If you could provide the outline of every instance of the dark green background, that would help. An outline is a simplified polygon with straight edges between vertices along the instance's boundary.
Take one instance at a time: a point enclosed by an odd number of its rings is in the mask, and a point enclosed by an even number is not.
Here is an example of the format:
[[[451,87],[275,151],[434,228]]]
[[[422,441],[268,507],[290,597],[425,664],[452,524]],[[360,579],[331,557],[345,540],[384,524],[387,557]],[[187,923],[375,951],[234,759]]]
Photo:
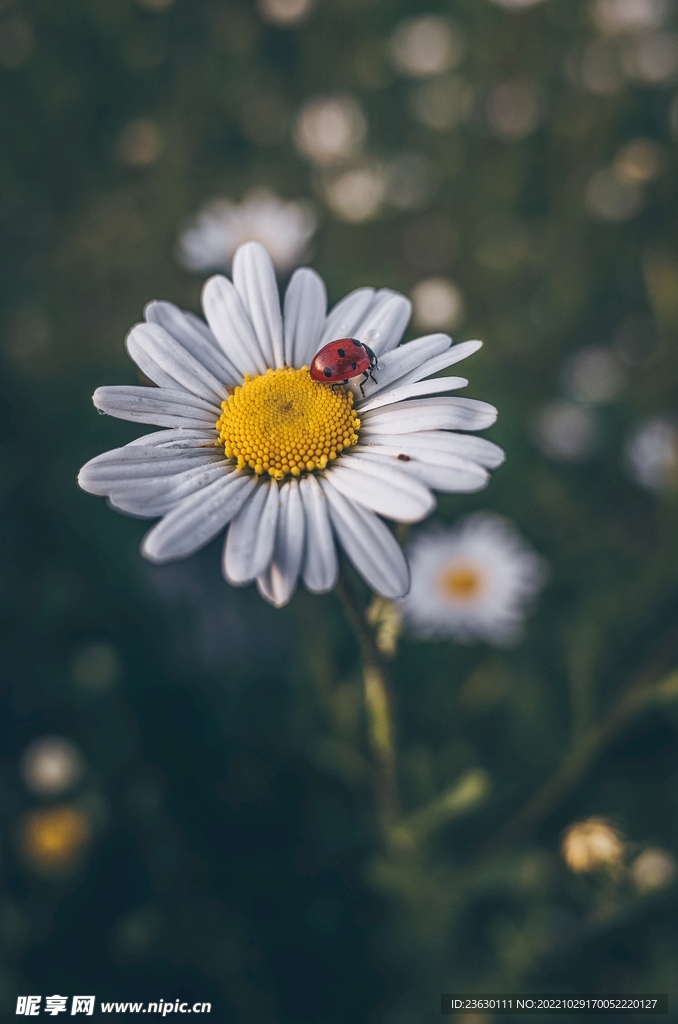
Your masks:
[[[0,311],[2,359],[0,525],[2,617],[0,787],[3,880],[0,901],[0,1004],[12,1016],[17,993],[96,993],[99,998],[211,1000],[215,1020],[291,1024],[437,1020],[442,991],[667,991],[678,1000],[678,944],[674,888],[644,899],[607,879],[570,876],[557,855],[561,830],[581,815],[610,814],[636,845],[678,845],[678,712],[669,703],[630,722],[531,834],[484,857],[478,851],[556,766],[573,739],[567,682],[578,672],[599,719],[642,671],[659,678],[678,658],[676,496],[645,493],[626,477],[619,457],[626,434],[644,416],[675,409],[678,377],[678,251],[675,228],[676,157],[668,120],[674,87],[631,83],[612,98],[577,90],[562,71],[566,53],[594,35],[586,3],[552,0],[514,16],[483,0],[418,5],[394,0],[324,0],[304,25],[287,31],[264,24],[252,6],[217,0],[177,0],[164,14],[147,12],[130,0],[0,0],[0,25],[17,18],[33,30],[32,53],[18,68],[0,68]],[[552,569],[523,644],[508,653],[404,640],[393,668],[404,806],[412,810],[477,765],[494,780],[490,801],[444,830],[417,862],[382,871],[366,778],[357,648],[335,598],[298,594],[289,608],[276,613],[250,590],[231,590],[219,576],[217,543],[187,562],[158,569],[142,562],[137,550],[144,525],[116,515],[75,486],[76,471],[87,459],[136,435],[132,425],[96,416],[89,397],[97,385],[137,381],[122,340],[148,300],[163,297],[197,310],[200,282],[176,267],[172,253],[179,222],[216,193],[238,198],[255,183],[291,199],[312,194],[311,173],[290,140],[259,146],[243,134],[242,105],[252,96],[275,93],[292,115],[305,98],[338,90],[356,95],[368,115],[371,153],[422,152],[433,162],[438,182],[428,208],[352,227],[324,212],[312,263],[327,280],[331,302],[364,283],[406,290],[427,273],[450,274],[464,289],[469,313],[457,338],[483,337],[486,348],[468,364],[469,395],[496,403],[501,416],[490,434],[509,456],[483,495],[441,498],[437,516],[448,521],[482,507],[510,516]],[[473,124],[436,135],[408,114],[409,82],[392,71],[383,44],[401,17],[426,10],[451,13],[467,35],[468,51],[459,73],[476,84],[523,74],[538,84],[545,108],[539,128],[526,140],[507,144]],[[601,410],[605,444],[595,460],[572,466],[549,462],[529,441],[532,415],[559,392],[563,362],[585,344],[610,342],[619,321],[633,312],[654,315],[660,340],[655,360],[634,370],[620,399]],[[40,878],[23,863],[15,841],[22,817],[36,802],[22,786],[17,764],[29,740],[46,733],[61,733],[79,744],[90,768],[85,788],[101,822],[84,867],[66,881]],[[639,216],[620,226],[593,220],[582,201],[587,180],[626,141],[642,134],[665,145],[669,163]],[[510,213],[543,241],[533,258],[501,271],[476,258],[479,226]],[[137,116],[156,119],[166,144],[159,160],[141,171],[121,165],[115,150],[121,129]],[[109,644],[120,663],[114,688],[100,694],[77,685],[73,661],[92,642]],[[422,268],[408,243],[412,231],[455,239]]]

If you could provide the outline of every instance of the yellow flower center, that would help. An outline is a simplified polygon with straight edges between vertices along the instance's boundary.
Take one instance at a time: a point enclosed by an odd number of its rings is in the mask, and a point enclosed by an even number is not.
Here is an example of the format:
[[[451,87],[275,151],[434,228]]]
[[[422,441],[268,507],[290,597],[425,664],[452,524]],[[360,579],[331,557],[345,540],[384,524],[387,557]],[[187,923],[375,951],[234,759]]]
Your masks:
[[[483,577],[476,567],[471,565],[457,564],[443,569],[439,577],[439,586],[444,597],[456,603],[461,602],[470,602],[477,598],[483,588]]]
[[[312,381],[307,367],[296,369],[283,367],[253,378],[245,375],[243,385],[236,387],[233,394],[222,403],[222,413],[216,425],[220,443],[224,446],[226,456],[236,460],[239,469],[248,467],[256,474],[267,473],[276,480],[322,469],[343,450],[357,443],[360,421],[353,409],[354,394],[340,387],[333,391],[328,385]]]

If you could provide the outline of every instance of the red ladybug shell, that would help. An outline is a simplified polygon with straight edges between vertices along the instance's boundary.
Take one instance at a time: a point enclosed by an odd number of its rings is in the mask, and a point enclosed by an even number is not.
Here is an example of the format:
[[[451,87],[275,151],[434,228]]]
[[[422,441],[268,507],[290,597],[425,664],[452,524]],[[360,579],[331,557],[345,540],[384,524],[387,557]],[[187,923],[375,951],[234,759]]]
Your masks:
[[[333,341],[324,346],[316,355],[310,366],[310,376],[314,381],[329,383],[344,383],[350,379],[361,374],[366,376],[376,364],[376,357],[370,348],[359,341],[350,337]]]

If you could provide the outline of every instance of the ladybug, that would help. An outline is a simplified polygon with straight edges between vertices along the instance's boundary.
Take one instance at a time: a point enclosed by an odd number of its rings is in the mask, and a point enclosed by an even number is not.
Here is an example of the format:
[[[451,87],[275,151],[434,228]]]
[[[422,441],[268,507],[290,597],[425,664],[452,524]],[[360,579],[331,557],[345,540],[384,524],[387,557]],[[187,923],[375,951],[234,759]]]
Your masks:
[[[364,398],[363,386],[369,377],[377,384],[372,371],[378,366],[374,352],[365,344],[353,338],[343,338],[328,343],[315,356],[310,367],[310,375],[313,380],[331,384],[333,389],[340,384],[346,384],[352,378],[362,374],[362,378],[358,385]]]

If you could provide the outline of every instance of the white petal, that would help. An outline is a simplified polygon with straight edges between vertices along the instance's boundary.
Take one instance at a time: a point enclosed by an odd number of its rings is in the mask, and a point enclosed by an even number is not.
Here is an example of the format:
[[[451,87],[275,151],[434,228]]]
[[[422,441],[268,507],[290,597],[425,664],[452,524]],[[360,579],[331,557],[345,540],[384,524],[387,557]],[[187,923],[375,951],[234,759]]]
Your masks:
[[[388,391],[366,401],[364,405],[360,404],[360,415],[368,411],[397,403],[406,399],[421,396],[428,394],[441,393],[468,386],[468,380],[462,377],[449,376],[430,380],[413,383]]]
[[[241,298],[256,333],[259,344],[269,367],[280,367],[284,365],[282,321],[279,296],[274,267],[269,254],[260,242],[251,241],[243,244],[236,251],[233,259],[232,270],[233,282]]]
[[[250,582],[265,571],[272,559],[276,534],[276,527],[279,505],[279,493],[277,483],[271,479],[259,482],[252,497],[234,519],[230,526],[224,549],[222,567],[225,578],[232,584],[239,585]]]
[[[214,428],[221,411],[218,407],[186,392],[139,386],[122,386],[98,387],[93,396],[93,402],[96,408],[103,413],[125,420],[168,427]]]
[[[380,356],[375,374],[376,383],[370,379],[364,383],[364,391],[368,398],[389,386],[393,387],[409,382],[404,378],[432,358],[440,355],[451,347],[451,338],[444,334],[433,334],[416,339]]]
[[[241,377],[246,373],[253,376],[265,372],[269,365],[266,360],[259,344],[254,328],[238,292],[230,280],[222,275],[215,275],[206,281],[202,294],[202,305],[210,328],[222,349]]]
[[[363,505],[380,514],[399,522],[416,522],[426,517],[435,507],[435,499],[428,488],[403,472],[395,466],[390,466],[364,456],[351,454],[340,457],[327,472],[327,477],[336,489],[349,499]]]
[[[489,469],[498,468],[505,460],[505,454],[499,446],[483,438],[470,434],[461,434],[440,430],[435,431],[424,431],[408,434],[375,433],[361,439],[361,443],[356,450],[365,446],[367,450],[372,450],[372,446],[387,446],[398,454],[402,453],[418,459],[435,462],[443,455],[458,456],[475,462]]]
[[[403,466],[404,471],[434,490],[443,493],[476,493],[485,488],[489,482],[489,472],[470,462],[468,468],[455,468],[437,465],[417,460],[413,460]]]
[[[330,523],[326,498],[316,478],[310,475],[300,479],[299,488],[305,513],[306,533],[302,574],[305,586],[313,593],[324,593],[333,589],[337,581],[339,569],[337,553]]]
[[[131,357],[147,376],[162,387],[187,391],[208,401],[219,404],[229,396],[223,383],[216,378],[163,328],[157,324],[145,322],[135,325],[129,333],[126,340],[126,347]]]
[[[79,485],[91,494],[108,495],[113,488],[124,482],[134,480],[155,480],[176,474],[199,465],[206,465],[217,460],[224,462],[223,456],[215,449],[211,452],[204,452],[198,449],[187,449],[178,451],[159,447],[145,448],[135,446],[118,448],[102,454],[89,461],[80,471],[78,479]]]
[[[206,487],[229,472],[233,472],[233,467],[226,464],[223,459],[218,462],[207,465],[200,465],[169,477],[121,482],[110,491],[110,504],[119,510],[133,515],[151,518],[164,515],[170,511],[188,496]]]
[[[395,348],[399,343],[411,316],[412,304],[406,297],[390,290],[385,289],[376,293],[373,304],[355,329],[355,333],[351,335],[370,347],[377,357]]]
[[[140,344],[141,339],[135,340],[132,336],[134,327],[125,340],[125,344],[129,355],[143,373],[160,388],[183,391],[193,393],[191,389],[185,388],[168,372],[149,355],[147,347]],[[143,326],[157,328],[157,325],[147,325]]]
[[[346,337],[353,337],[355,330],[367,312],[372,303],[375,293],[373,288],[359,288],[350,293],[334,306],[328,315],[318,346],[318,350],[331,341]]]
[[[157,324],[163,328],[174,338],[220,381],[232,385],[240,382],[240,375],[220,347],[206,323],[193,314],[182,310],[172,303],[165,301],[154,301],[147,304],[144,311],[146,321]]]
[[[482,347],[482,342],[473,340],[458,344],[453,346],[441,354],[429,358],[418,367],[410,371],[397,381],[397,386],[402,386],[425,378],[469,357]]]
[[[375,515],[362,507],[354,505],[333,488],[328,477],[322,481],[323,491],[327,496],[332,524],[340,542],[351,562],[370,588],[386,598],[395,599],[403,597],[409,589],[409,570],[404,555],[388,527]]]
[[[260,594],[270,603],[277,607],[281,607],[290,601],[296,588],[303,557],[305,537],[305,515],[297,481],[292,480],[285,483],[280,489],[280,502],[273,559],[267,571],[257,578],[257,586]]]
[[[497,413],[496,409],[487,403],[470,399],[452,397],[448,398],[423,399],[405,402],[361,416],[363,434],[390,432],[407,433],[423,430],[447,429],[476,430],[488,428],[496,421]]]
[[[186,448],[209,448],[215,446],[216,436],[216,431],[213,429],[209,431],[198,428],[177,428],[157,431],[140,437],[128,443],[125,447],[166,447],[179,449]]]
[[[371,446],[366,450],[353,449],[355,452],[382,465],[394,466],[402,472],[412,476],[434,490],[449,493],[474,493],[484,488],[489,483],[489,473],[476,463],[458,456],[438,454],[437,459],[434,452],[431,457],[413,458],[395,449],[384,446]]]
[[[253,477],[232,470],[224,463],[224,475],[208,486],[184,499],[149,532],[142,541],[141,552],[149,560],[160,563],[189,556],[213,539],[237,514],[254,489],[255,482]]]
[[[286,291],[284,303],[284,334],[285,364],[297,368],[309,364],[317,350],[325,320],[327,303],[327,295],[325,285],[321,277],[314,271],[308,268],[301,268],[294,273]]]

